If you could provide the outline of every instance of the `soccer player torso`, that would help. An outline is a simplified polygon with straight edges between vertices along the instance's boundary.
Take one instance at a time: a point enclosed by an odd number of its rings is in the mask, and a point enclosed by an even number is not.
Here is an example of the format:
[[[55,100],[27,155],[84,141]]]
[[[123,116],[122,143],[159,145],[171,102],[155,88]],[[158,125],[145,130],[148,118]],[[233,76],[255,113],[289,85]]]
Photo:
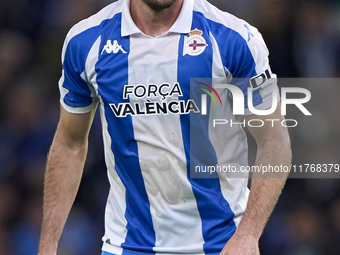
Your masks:
[[[99,13],[75,26],[68,34],[63,51],[63,75],[60,81],[61,103],[68,112],[81,113],[91,110],[99,101],[105,150],[105,157],[111,187],[106,208],[104,245],[103,250],[117,254],[133,252],[148,252],[207,254],[218,253],[234,232],[245,209],[248,195],[247,178],[231,178],[227,175],[218,173],[200,176],[191,176],[196,167],[223,165],[247,166],[247,150],[246,139],[241,126],[213,128],[212,118],[242,120],[233,116],[228,91],[214,88],[213,77],[229,83],[234,77],[251,78],[269,68],[265,46],[260,45],[260,53],[255,53],[253,48],[262,43],[260,36],[249,30],[250,25],[228,14],[222,13],[203,0],[196,1],[185,0],[180,16],[168,32],[158,37],[150,37],[140,32],[131,19],[128,8],[129,1],[119,1],[105,8]],[[253,98],[257,105],[263,105],[268,101],[258,90]],[[245,92],[250,82],[238,85]]]

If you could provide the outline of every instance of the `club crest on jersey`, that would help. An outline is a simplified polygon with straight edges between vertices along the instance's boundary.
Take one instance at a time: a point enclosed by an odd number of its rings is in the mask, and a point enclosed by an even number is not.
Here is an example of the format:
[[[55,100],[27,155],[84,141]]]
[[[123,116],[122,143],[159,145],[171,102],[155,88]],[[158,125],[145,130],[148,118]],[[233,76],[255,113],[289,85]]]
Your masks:
[[[195,56],[199,55],[204,52],[205,48],[209,45],[206,42],[206,41],[202,35],[203,33],[203,31],[199,30],[196,27],[196,29],[189,32],[190,37],[186,36],[184,38],[184,43],[183,52],[183,56],[187,55],[187,54],[191,56]]]

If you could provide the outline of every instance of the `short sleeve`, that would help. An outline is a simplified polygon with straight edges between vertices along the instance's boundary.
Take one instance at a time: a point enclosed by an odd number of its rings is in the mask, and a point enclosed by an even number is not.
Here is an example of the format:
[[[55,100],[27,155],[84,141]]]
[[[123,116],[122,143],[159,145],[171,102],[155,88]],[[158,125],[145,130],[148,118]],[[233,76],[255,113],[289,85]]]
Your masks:
[[[268,60],[269,53],[262,36],[256,28],[246,23],[244,23],[242,28],[241,35],[236,41],[237,44],[234,48],[234,59],[232,67],[231,66],[232,79],[231,83],[241,89],[245,97],[245,101],[244,105],[245,109],[245,115],[250,115],[252,114],[248,108],[248,88],[251,88],[252,94],[252,105],[258,110],[264,110],[270,108],[272,105],[273,92],[277,87],[277,78],[275,74],[273,74],[269,65],[269,58]]]
[[[86,55],[82,47],[81,42],[78,42],[76,36],[70,39],[66,37],[63,48],[62,55],[62,75],[59,81],[60,98],[60,102],[66,111],[73,113],[79,114],[89,112],[97,104],[97,99],[92,86],[88,83],[87,78],[85,72],[85,67]]]

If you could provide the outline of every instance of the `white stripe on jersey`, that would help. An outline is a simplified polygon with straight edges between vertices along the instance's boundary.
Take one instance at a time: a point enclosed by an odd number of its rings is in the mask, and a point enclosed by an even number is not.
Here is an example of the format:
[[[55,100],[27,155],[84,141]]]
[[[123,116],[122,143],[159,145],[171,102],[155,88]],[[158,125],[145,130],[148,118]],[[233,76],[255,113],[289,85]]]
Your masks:
[[[187,170],[186,165],[180,162],[186,162],[180,120],[180,115],[174,114],[166,115],[136,116],[132,117],[135,138],[138,142],[139,160],[150,205],[151,214],[156,236],[156,242],[154,250],[158,252],[170,252],[179,253],[203,251],[203,241],[201,221],[192,189],[187,177]],[[141,35],[131,35],[130,40],[130,48],[135,50],[131,50],[129,57],[129,84],[155,84],[159,85],[166,82],[172,85],[177,81],[177,72],[159,72],[165,70],[177,70],[178,42],[180,38],[180,34],[171,34],[151,39]],[[178,100],[178,95],[166,100]],[[130,102],[135,104],[134,97],[130,97]],[[154,128],[150,134],[150,122]],[[145,42],[150,42],[149,47],[145,47]],[[164,52],[164,45],[168,46]]]

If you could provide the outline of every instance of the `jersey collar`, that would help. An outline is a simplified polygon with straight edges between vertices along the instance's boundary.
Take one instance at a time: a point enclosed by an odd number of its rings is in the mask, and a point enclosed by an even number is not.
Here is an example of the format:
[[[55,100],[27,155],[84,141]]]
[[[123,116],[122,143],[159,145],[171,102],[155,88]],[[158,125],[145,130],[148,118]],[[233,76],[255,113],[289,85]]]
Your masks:
[[[189,33],[191,29],[192,20],[193,12],[193,8],[194,0],[184,0],[182,8],[180,13],[177,19],[167,33],[171,32],[178,33]],[[129,8],[130,4],[130,0],[125,0],[123,4],[122,14],[122,18],[121,35],[124,36],[128,36],[133,34],[142,33],[139,29],[135,24],[131,17]]]

